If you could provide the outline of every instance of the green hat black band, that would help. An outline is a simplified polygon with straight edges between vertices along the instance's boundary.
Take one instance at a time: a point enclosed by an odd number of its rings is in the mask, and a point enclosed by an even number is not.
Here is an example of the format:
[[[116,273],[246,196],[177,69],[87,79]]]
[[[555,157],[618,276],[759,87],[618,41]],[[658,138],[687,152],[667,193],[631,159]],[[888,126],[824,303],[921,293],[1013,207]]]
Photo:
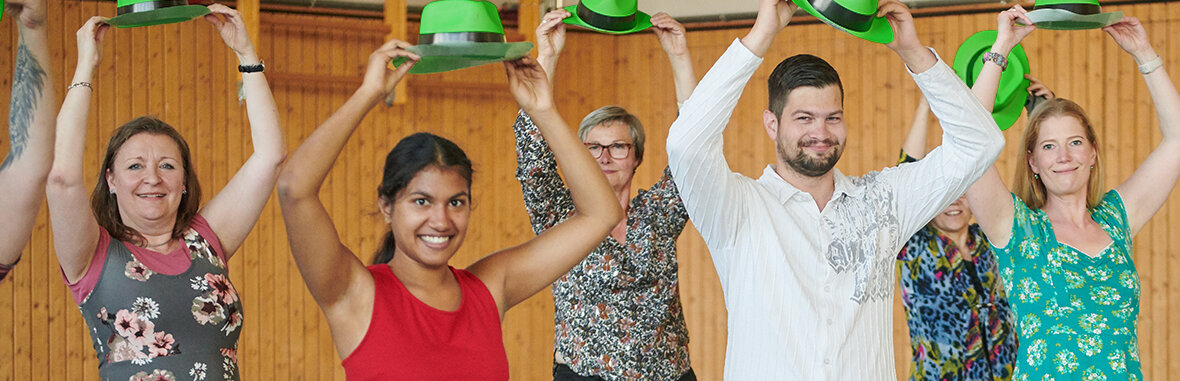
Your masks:
[[[1036,5],[1033,9],[1059,9],[1080,15],[1089,15],[1102,13],[1101,12],[1100,6],[1096,4],[1061,3],[1057,4]]]
[[[810,2],[813,8],[818,12],[833,22],[847,29],[858,32],[865,32],[869,30],[872,25],[874,14],[867,15],[858,13],[843,6],[834,0],[817,0]]]
[[[132,4],[121,6],[117,8],[117,15],[123,15],[129,13],[133,13],[150,11],[165,8],[176,6],[181,6],[188,5],[187,0],[157,0],[155,1],[149,1]]]
[[[577,10],[577,14],[580,19],[587,24],[601,29],[613,31],[626,31],[635,27],[636,23],[636,14],[620,17],[604,15],[593,11],[586,7],[583,1],[578,3]]]
[[[488,32],[450,32],[448,33],[442,33],[424,34],[419,36],[418,41],[419,45],[426,45],[444,42],[465,42],[488,43],[502,43],[506,42],[506,38],[504,34]]]

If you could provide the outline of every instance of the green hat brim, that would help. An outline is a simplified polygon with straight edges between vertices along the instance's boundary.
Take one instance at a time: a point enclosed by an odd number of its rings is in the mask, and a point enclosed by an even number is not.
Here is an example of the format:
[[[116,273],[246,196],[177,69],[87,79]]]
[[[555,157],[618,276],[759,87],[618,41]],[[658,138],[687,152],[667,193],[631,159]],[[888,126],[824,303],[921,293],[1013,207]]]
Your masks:
[[[518,59],[527,55],[534,45],[530,42],[503,43],[457,42],[450,42],[411,46],[407,50],[420,56],[421,60],[410,69],[409,73],[416,74],[428,74],[455,70],[498,62]],[[394,61],[394,66],[399,66],[406,59],[398,59]]]
[[[852,35],[875,43],[886,44],[892,42],[894,38],[894,34],[892,29],[887,20],[883,17],[874,17],[870,26],[866,31],[860,32],[848,29],[832,21],[818,11],[806,0],[793,0],[800,8],[829,25]]]
[[[994,109],[992,115],[1000,130],[1006,130],[1012,126],[1020,116],[1029,95],[1027,89],[1030,83],[1028,80],[1023,80],[1022,90],[1015,94],[1010,98],[1008,102],[1001,106]]]
[[[121,28],[126,28],[167,24],[187,21],[210,13],[208,7],[200,5],[184,5],[163,8],[147,11],[129,13],[111,18],[106,21],[107,24]]]
[[[1096,29],[1111,25],[1119,21],[1124,17],[1121,11],[1103,13],[1088,15],[1081,15],[1061,9],[1045,8],[1043,9],[1038,9],[1028,12],[1027,16],[1038,28],[1054,30],[1077,30]]]
[[[993,110],[993,114],[997,113],[1016,98],[1026,99],[1029,82],[1024,76],[1030,72],[1027,56],[1022,46],[1018,44],[1007,55],[1008,67],[1001,75],[998,85]],[[993,30],[984,30],[976,33],[966,39],[957,50],[951,67],[963,81],[971,86],[982,67],[981,61],[983,54],[990,50],[996,39],[997,32]]]
[[[577,15],[577,4],[563,8],[572,14],[563,20],[564,23],[581,27],[590,30],[602,33],[619,35],[633,33],[645,30],[653,26],[650,21],[651,16],[638,10],[635,15],[636,21],[635,26],[627,30],[620,31],[603,29],[588,24]]]

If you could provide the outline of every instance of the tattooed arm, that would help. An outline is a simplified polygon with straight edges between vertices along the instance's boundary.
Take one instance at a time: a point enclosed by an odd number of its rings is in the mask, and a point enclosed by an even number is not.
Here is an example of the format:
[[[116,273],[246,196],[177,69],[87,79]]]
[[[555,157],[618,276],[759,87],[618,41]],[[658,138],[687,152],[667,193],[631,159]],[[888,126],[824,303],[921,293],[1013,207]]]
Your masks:
[[[10,0],[6,2],[6,12],[18,26],[19,41],[16,47],[8,126],[8,152],[0,166],[0,209],[5,217],[0,219],[0,267],[14,264],[18,259],[29,237],[43,197],[46,178],[52,161],[55,119],[55,99],[49,64],[50,60],[47,37],[45,0]]]

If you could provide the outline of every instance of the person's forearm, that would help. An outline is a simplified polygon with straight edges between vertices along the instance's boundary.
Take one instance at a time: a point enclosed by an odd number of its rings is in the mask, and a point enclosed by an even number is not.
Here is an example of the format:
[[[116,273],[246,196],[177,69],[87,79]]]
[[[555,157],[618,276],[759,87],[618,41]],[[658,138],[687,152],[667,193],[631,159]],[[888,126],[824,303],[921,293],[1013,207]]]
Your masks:
[[[7,179],[12,181],[29,182],[42,182],[52,162],[56,108],[55,85],[51,73],[47,36],[44,26],[34,29],[25,28],[23,24],[18,23],[20,32],[13,75],[9,115],[9,151],[0,167],[0,171],[14,166],[24,168],[19,172],[36,178],[18,179]]]
[[[678,104],[685,102],[692,93],[697,83],[692,63],[691,58],[687,53],[682,55],[669,55],[670,63],[672,67],[676,98]]]

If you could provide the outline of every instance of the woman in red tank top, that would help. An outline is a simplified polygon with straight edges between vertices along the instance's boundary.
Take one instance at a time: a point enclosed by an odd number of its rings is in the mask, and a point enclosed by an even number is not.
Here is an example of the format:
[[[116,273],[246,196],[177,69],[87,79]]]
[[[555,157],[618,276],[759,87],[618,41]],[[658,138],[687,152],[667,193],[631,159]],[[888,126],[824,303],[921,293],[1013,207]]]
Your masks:
[[[387,96],[420,57],[405,50],[411,45],[394,39],[376,50],[371,56],[362,85],[342,107],[309,136],[288,160],[278,182],[279,199],[293,255],[309,290],[327,317],[336,348],[350,380],[388,379],[509,379],[499,322],[508,309],[549,285],[583,259],[622,217],[621,209],[598,166],[555,110],[550,87],[543,69],[529,57],[506,63],[509,88],[522,109],[532,116],[565,174],[576,210],[565,222],[520,245],[492,253],[461,271],[447,265],[466,237],[470,211],[472,165],[460,148],[450,141],[424,132],[403,138],[387,157],[377,202],[389,229],[373,266],[367,267],[341,242],[332,221],[317,193],[348,139],[368,111]],[[388,62],[400,58],[409,60],[393,71],[387,68]]]

